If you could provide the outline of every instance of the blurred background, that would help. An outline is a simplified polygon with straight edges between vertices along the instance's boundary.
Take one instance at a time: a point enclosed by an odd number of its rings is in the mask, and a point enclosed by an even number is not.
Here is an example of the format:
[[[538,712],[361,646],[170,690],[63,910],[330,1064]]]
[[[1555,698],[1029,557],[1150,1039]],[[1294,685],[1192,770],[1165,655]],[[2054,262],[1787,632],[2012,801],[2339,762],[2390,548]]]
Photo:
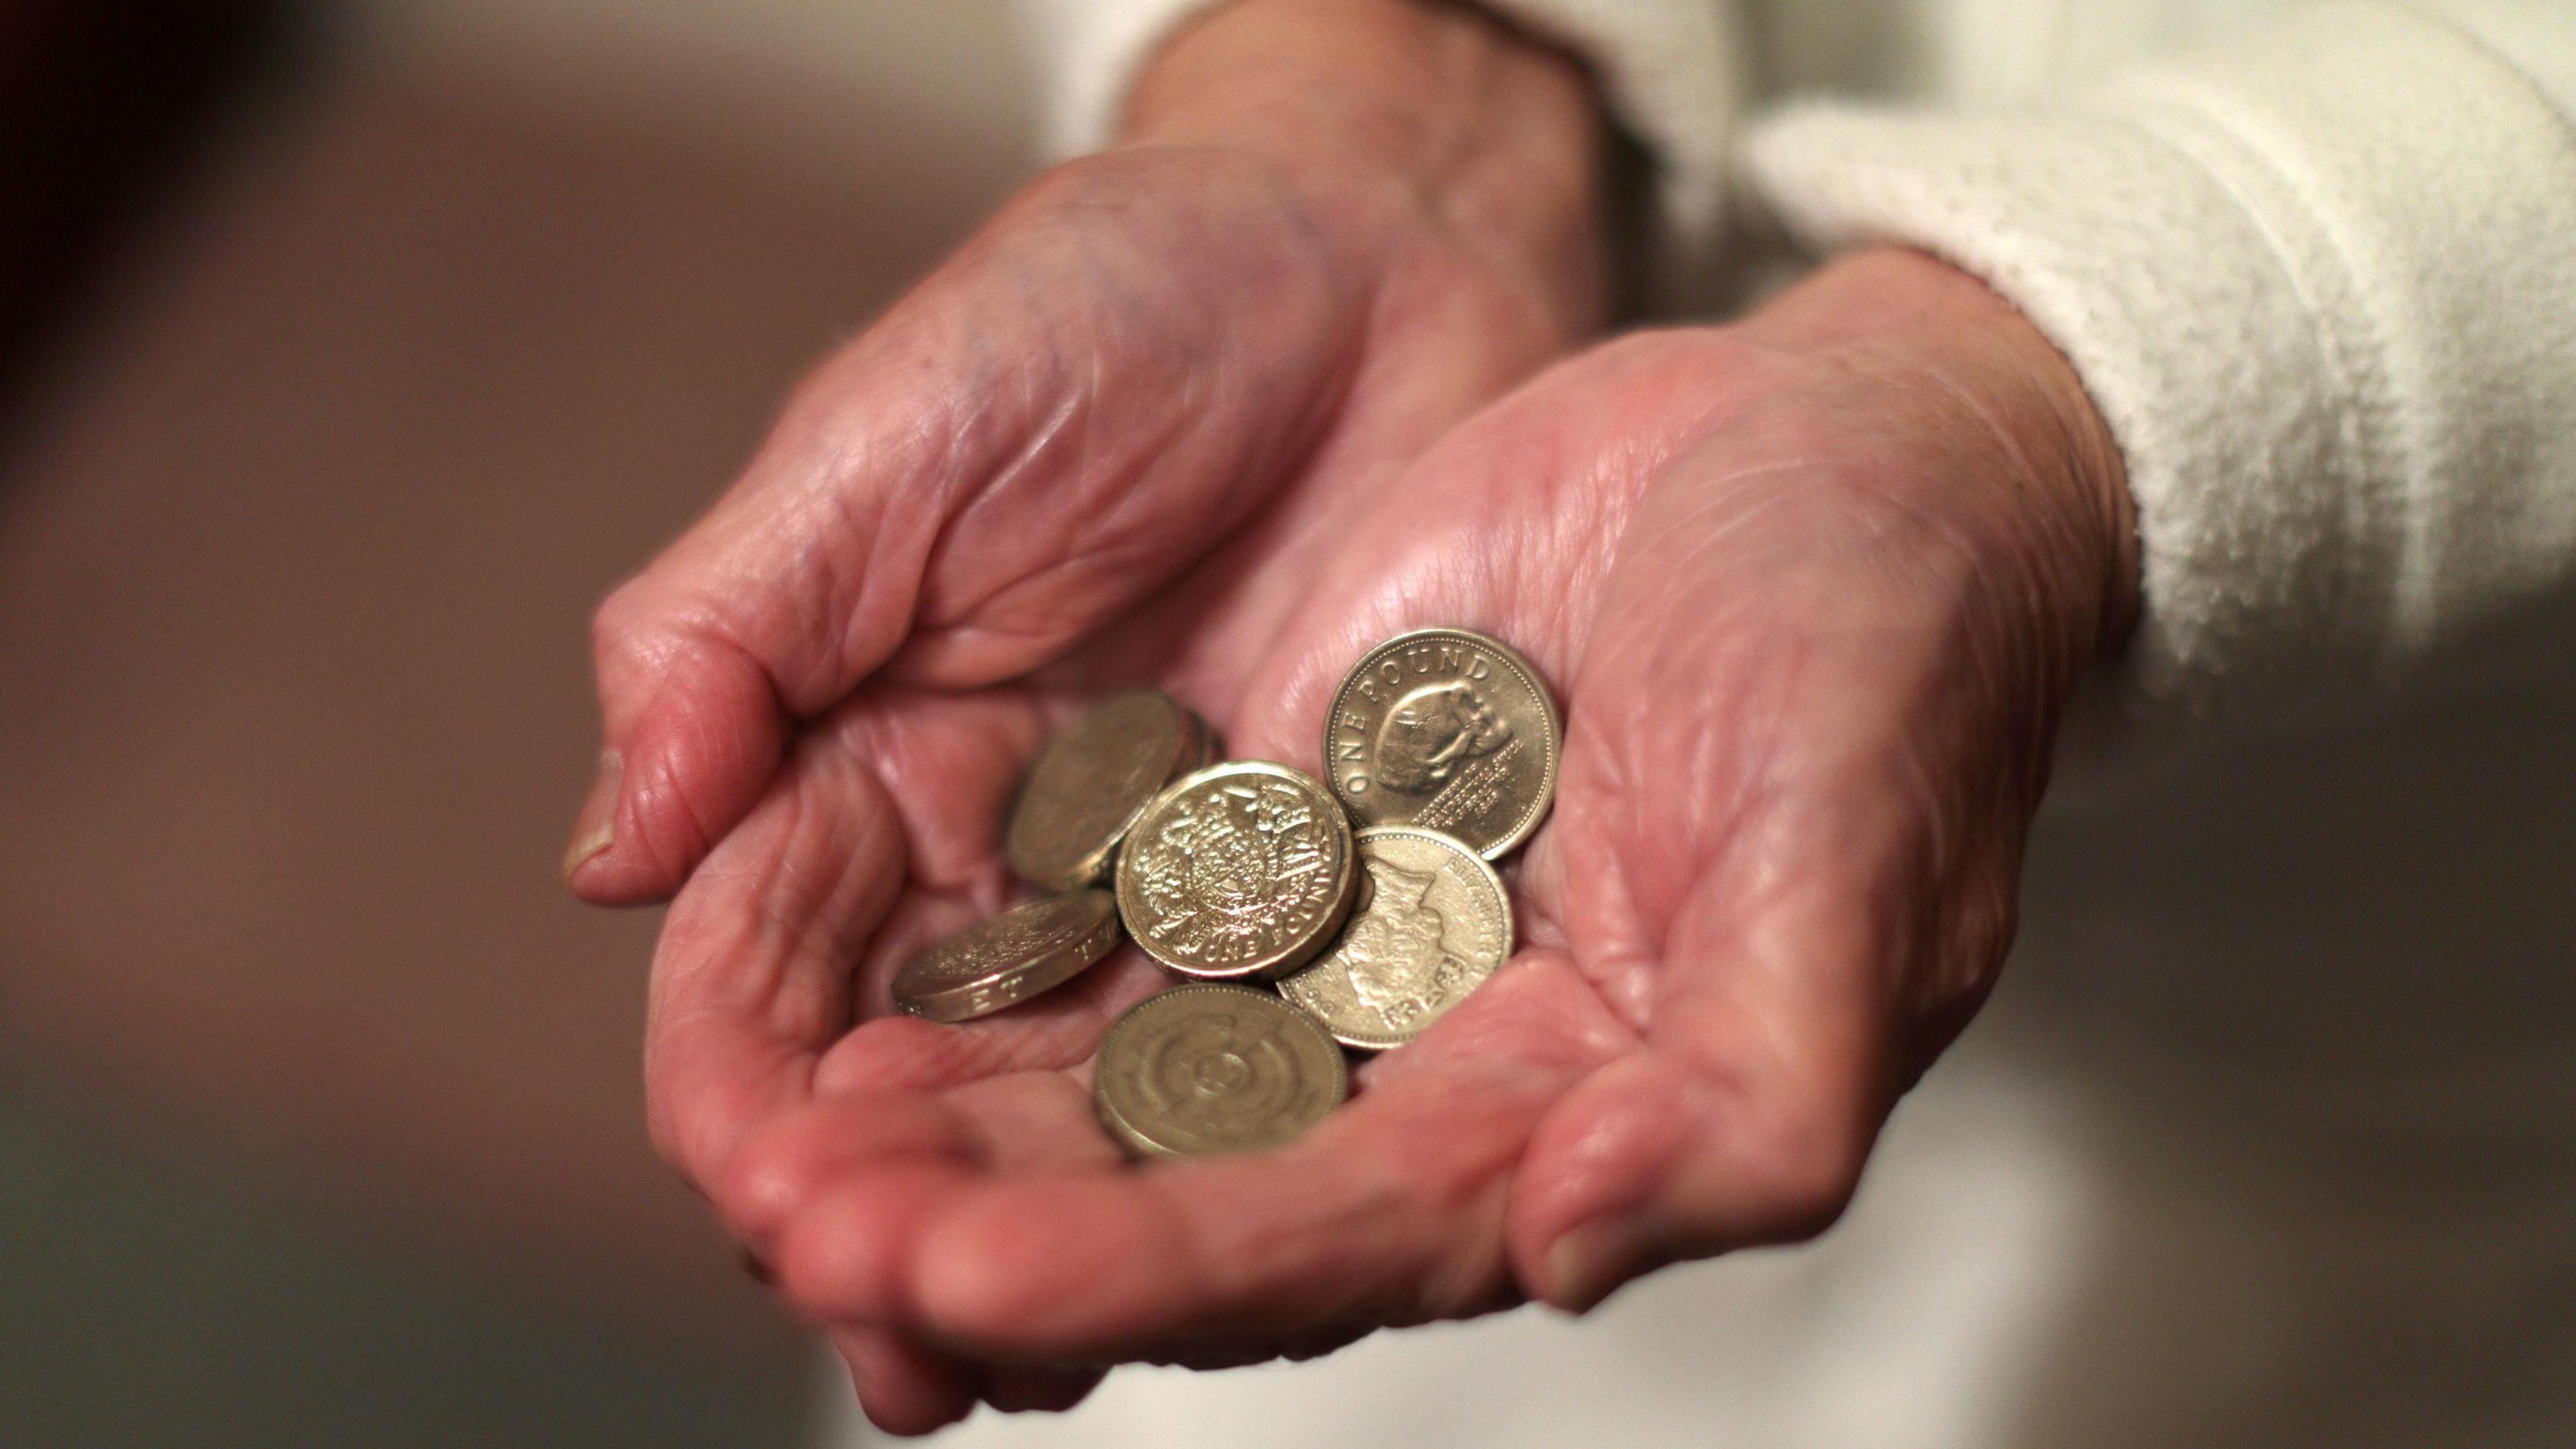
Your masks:
[[[794,377],[953,241],[1027,165],[1026,81],[997,0],[0,0],[0,1092],[0,1446],[796,1444],[815,1398],[815,1366],[643,1140],[636,1055],[653,915],[585,911],[556,889],[553,868],[596,745],[584,633],[591,604],[728,482]]]
[[[636,1055],[654,914],[587,911],[555,886],[556,860],[596,748],[585,631],[592,604],[728,482],[805,366],[879,310],[1031,166],[1031,68],[999,0],[0,0],[0,1449],[474,1445],[781,1446],[822,1442],[849,1410],[643,1139]],[[1564,1443],[1847,1444],[1963,1383],[2002,1385],[1977,1445],[2561,1444],[2576,1337],[2576,1075],[2574,675],[2540,691],[2410,706],[2405,716],[2242,745],[2145,796],[2042,825],[2009,989],[1898,1118],[1852,1216],[1822,1248],[1666,1272],[1580,1326],[1527,1314],[1379,1339],[1319,1370],[1118,1377],[1079,1417],[1090,1444],[1137,1444],[1150,1423],[1230,1446],[1481,1443],[1535,1411]],[[1543,1363],[1569,1390],[1479,1403],[1451,1390],[1497,1363]],[[1986,1288],[2046,1270],[2029,1315]]]

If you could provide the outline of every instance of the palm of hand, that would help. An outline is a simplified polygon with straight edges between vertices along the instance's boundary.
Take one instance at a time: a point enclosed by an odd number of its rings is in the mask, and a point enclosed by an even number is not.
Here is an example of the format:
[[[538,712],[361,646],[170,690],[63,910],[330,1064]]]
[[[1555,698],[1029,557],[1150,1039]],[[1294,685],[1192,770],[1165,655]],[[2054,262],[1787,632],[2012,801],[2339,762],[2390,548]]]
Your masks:
[[[657,965],[652,1067],[659,1132],[806,1309],[835,1323],[881,1414],[928,1423],[955,1411],[956,1366],[920,1345],[1033,1364],[1167,1356],[1205,1363],[1321,1349],[1378,1326],[1481,1312],[1533,1293],[1578,1306],[1662,1259],[1813,1231],[1839,1210],[1887,1104],[1974,1004],[2005,941],[2021,826],[2038,789],[2053,700],[1989,656],[2021,638],[1995,621],[2046,579],[1995,575],[1993,542],[2021,522],[2008,504],[1965,522],[1922,504],[1923,484],[1994,464],[1996,448],[1938,387],[1702,331],[1631,340],[1559,369],[1411,461],[1409,447],[1367,448],[1367,408],[1333,417],[1314,459],[1228,542],[1052,665],[967,694],[880,680],[831,712],[676,903]],[[1158,682],[1223,726],[1233,754],[1315,767],[1330,690],[1362,650],[1406,626],[1475,626],[1521,645],[1566,697],[1570,729],[1555,816],[1517,870],[1523,951],[1421,1040],[1362,1068],[1355,1102],[1280,1152],[1130,1170],[1090,1116],[1087,1062],[1108,1019],[1163,981],[1131,948],[1054,997],[957,1029],[887,1015],[886,978],[906,953],[1003,899],[994,821],[1051,716],[1112,683]],[[943,685],[977,673],[916,632],[895,671]],[[1048,1377],[987,1372],[985,1395],[1046,1402]],[[1048,612],[1112,613],[1058,587]],[[1122,579],[1090,570],[1083,585],[1113,597]]]

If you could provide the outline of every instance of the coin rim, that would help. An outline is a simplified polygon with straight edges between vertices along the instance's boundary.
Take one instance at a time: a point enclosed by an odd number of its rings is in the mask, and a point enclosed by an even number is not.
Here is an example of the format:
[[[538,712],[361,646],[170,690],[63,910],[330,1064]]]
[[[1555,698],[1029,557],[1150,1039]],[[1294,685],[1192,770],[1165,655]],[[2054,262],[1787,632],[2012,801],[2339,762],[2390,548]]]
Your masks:
[[[1518,945],[1512,898],[1494,865],[1463,840],[1433,828],[1401,823],[1366,827],[1355,832],[1355,853],[1361,857],[1364,871],[1366,843],[1373,838],[1390,835],[1417,837],[1454,848],[1464,859],[1475,864],[1503,907],[1503,937],[1501,957],[1485,980],[1508,965]],[[1394,1038],[1365,1038],[1346,1034],[1335,1022],[1290,994],[1290,988],[1302,977],[1327,968],[1340,939],[1364,912],[1354,910],[1333,942],[1304,967],[1277,982],[1281,999],[1314,1019],[1330,1035],[1347,1047],[1374,1052],[1391,1050],[1411,1042],[1457,1003],[1427,1018],[1410,1033]],[[1482,980],[1467,995],[1483,987]]]
[[[1130,922],[1140,908],[1134,900],[1128,853],[1121,850],[1113,883],[1119,919],[1128,936],[1151,958],[1171,972],[1202,982],[1273,981],[1312,960],[1339,931],[1355,897],[1356,853],[1353,829],[1345,808],[1323,783],[1295,767],[1268,760],[1233,760],[1219,762],[1171,781],[1131,826],[1131,835],[1169,801],[1206,780],[1226,774],[1267,773],[1313,789],[1327,808],[1341,844],[1335,902],[1309,937],[1261,959],[1239,967],[1215,968],[1172,960]]]
[[[1122,932],[1113,896],[1102,919],[1087,926],[1078,937],[1047,947],[1034,955],[1012,959],[967,982],[924,992],[906,992],[903,978],[929,953],[967,933],[981,929],[1013,913],[1085,896],[1110,897],[1110,892],[1095,886],[1022,901],[923,946],[898,970],[889,988],[899,1013],[951,1024],[985,1016],[1021,1003],[1069,982],[1114,951]]]
[[[1526,842],[1552,810],[1562,755],[1564,726],[1556,698],[1533,664],[1509,644],[1478,631],[1452,626],[1432,626],[1408,630],[1390,637],[1369,649],[1344,675],[1327,711],[1322,757],[1326,767],[1325,785],[1355,820],[1359,818],[1359,808],[1341,788],[1338,771],[1332,770],[1333,724],[1352,685],[1372,661],[1394,648],[1428,637],[1450,637],[1492,650],[1506,666],[1518,671],[1539,701],[1548,725],[1548,748],[1539,799],[1521,822],[1494,845],[1480,849],[1460,837],[1455,837],[1488,862],[1498,860]],[[1392,825],[1412,822],[1390,820],[1373,823]]]
[[[1094,1112],[1111,1136],[1142,1157],[1185,1158],[1270,1150],[1296,1140],[1349,1099],[1350,1066],[1339,1044],[1315,1017],[1267,990],[1228,981],[1194,980],[1177,983],[1146,996],[1127,1008],[1105,1031],[1094,1053]],[[1287,1137],[1250,1146],[1194,1151],[1168,1146],[1153,1139],[1118,1110],[1109,1093],[1107,1074],[1099,1070],[1117,1037],[1148,1004],[1176,994],[1212,992],[1249,996],[1281,1009],[1287,1018],[1315,1033],[1327,1045],[1334,1068],[1334,1084],[1330,1101],[1322,1112]]]
[[[1066,892],[1100,885],[1112,872],[1119,845],[1165,787],[1181,774],[1204,766],[1212,746],[1212,733],[1203,718],[1166,692],[1149,686],[1119,691],[1093,704],[1071,723],[1053,733],[1024,772],[1003,823],[1002,841],[1005,860],[1016,876],[1043,890]],[[1160,700],[1175,721],[1176,746],[1161,783],[1130,811],[1105,841],[1079,853],[1064,872],[1045,875],[1031,870],[1016,848],[1018,820],[1030,787],[1050,750],[1083,723],[1124,699],[1143,695]]]

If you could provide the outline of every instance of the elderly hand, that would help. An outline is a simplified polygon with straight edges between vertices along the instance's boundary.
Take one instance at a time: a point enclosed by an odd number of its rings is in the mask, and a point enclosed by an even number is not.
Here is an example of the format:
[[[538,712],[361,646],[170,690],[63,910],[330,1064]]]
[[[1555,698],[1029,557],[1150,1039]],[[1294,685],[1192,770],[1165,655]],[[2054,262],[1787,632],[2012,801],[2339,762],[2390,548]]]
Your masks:
[[[1139,93],[1134,145],[1046,178],[813,383],[739,489],[600,615],[602,693],[617,754],[569,874],[595,900],[677,897],[656,959],[647,1070],[656,1136],[807,1313],[831,1326],[880,1424],[926,1430],[973,1405],[1064,1406],[1122,1358],[1220,1362],[1321,1349],[1379,1326],[1476,1313],[1532,1296],[1580,1309],[1660,1262],[1816,1232],[1846,1200],[1884,1113],[1982,998],[2009,935],[2018,853],[2069,681],[2124,620],[2133,572],[2117,458],[2072,373],[2035,331],[1973,280],[1910,253],[1847,258],[1736,327],[1651,334],[1600,348],[1477,410],[1592,324],[1591,123],[1572,75],[1465,15],[1354,2],[1343,28],[1272,24],[1299,7],[1246,0],[1187,32]],[[961,1027],[889,1016],[886,979],[909,952],[1006,898],[996,820],[1049,723],[1117,684],[1157,682],[1224,727],[1234,754],[1316,766],[1332,686],[1370,643],[1424,623],[1474,626],[1518,644],[1557,685],[1569,725],[1556,813],[1516,870],[1524,950],[1422,1039],[1363,1068],[1355,1101],[1286,1150],[1130,1168],[1091,1120],[1085,1066],[1108,1019],[1161,981],[1130,949],[1052,997]],[[1364,15],[1404,42],[1341,54]]]
[[[1313,763],[1332,686],[1369,643],[1409,625],[1463,623],[1520,643],[1563,693],[1569,726],[1556,812],[1518,871],[1524,950],[1421,1039],[1366,1066],[1355,1101],[1285,1150],[1127,1167],[1090,1119],[1084,1065],[1107,1019],[1158,982],[1132,951],[1041,1003],[955,1028],[886,1015],[886,976],[905,952],[1002,898],[992,819],[1043,727],[1026,689],[957,696],[872,685],[806,740],[779,781],[679,898],[657,966],[651,1077],[663,1136],[806,1312],[844,1328],[871,1410],[893,1427],[924,1428],[986,1396],[1010,1405],[1069,1401],[1093,1365],[1138,1357],[1212,1363],[1320,1350],[1378,1326],[1483,1312],[1531,1295],[1579,1310],[1658,1263],[1818,1232],[1841,1208],[1892,1102],[1974,1011],[2009,939],[2020,848],[2071,679],[2121,628],[2134,584],[2117,457],[2074,376],[2035,331],[1978,283],[1924,257],[1887,251],[1842,260],[1737,327],[1640,335],[1560,366],[1463,425],[1385,487],[1334,493],[1255,525],[1200,581],[1163,592],[1063,671],[1076,691],[1154,679],[1228,727],[1235,753]]]
[[[771,786],[791,736],[873,681],[955,690],[1017,679],[1174,587],[1214,598],[1232,590],[1249,555],[1342,496],[1378,489],[1446,428],[1597,329],[1602,305],[1596,115],[1572,66],[1469,15],[1388,0],[1242,0],[1183,32],[1139,85],[1123,145],[1042,176],[919,288],[808,381],[743,479],[713,511],[599,610],[595,633],[607,749],[564,867],[574,891],[602,904],[663,899]]]
[[[884,1008],[883,962],[997,904],[1005,885],[991,847],[1003,789],[1043,733],[1050,710],[1102,680],[1201,674],[1192,697],[1223,720],[1302,604],[1337,528],[1449,427],[1594,331],[1601,311],[1599,122],[1576,68],[1467,11],[1384,0],[1237,0],[1167,43],[1133,97],[1119,147],[1047,174],[804,388],[742,482],[667,554],[602,606],[595,631],[607,750],[565,866],[573,890],[603,904],[658,900],[698,876],[675,910],[657,963],[650,1077],[657,1140],[696,1181],[723,1184],[747,1141],[836,1088],[816,1060],[852,1020]],[[841,1332],[881,1418],[916,1426],[956,1411],[963,1368],[884,1330]],[[1057,1376],[988,1371],[972,1386],[1004,1402],[1069,1393]],[[1039,1028],[1005,1026],[958,1041],[1019,1041]],[[1071,1063],[1086,1052],[1071,1033],[1043,1049]]]

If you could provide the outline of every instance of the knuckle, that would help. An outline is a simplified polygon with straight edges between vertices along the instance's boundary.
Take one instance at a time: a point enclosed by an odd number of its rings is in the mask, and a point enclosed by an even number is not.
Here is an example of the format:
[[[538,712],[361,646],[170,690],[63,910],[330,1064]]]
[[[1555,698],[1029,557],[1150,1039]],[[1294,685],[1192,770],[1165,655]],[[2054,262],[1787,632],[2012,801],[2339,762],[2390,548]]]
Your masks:
[[[667,556],[613,589],[593,610],[589,629],[593,660],[604,682],[662,679],[673,674],[702,671],[728,654],[741,652],[733,642],[733,629],[741,613],[739,605],[707,586],[704,563],[680,566]]]
[[[821,1178],[818,1155],[807,1135],[792,1126],[753,1140],[735,1151],[717,1172],[709,1188],[717,1210],[736,1230],[756,1239],[765,1238],[811,1199]]]
[[[603,665],[626,657],[640,638],[648,632],[652,610],[646,592],[644,579],[639,576],[621,584],[602,599],[593,611],[590,622],[590,639],[594,661]]]

